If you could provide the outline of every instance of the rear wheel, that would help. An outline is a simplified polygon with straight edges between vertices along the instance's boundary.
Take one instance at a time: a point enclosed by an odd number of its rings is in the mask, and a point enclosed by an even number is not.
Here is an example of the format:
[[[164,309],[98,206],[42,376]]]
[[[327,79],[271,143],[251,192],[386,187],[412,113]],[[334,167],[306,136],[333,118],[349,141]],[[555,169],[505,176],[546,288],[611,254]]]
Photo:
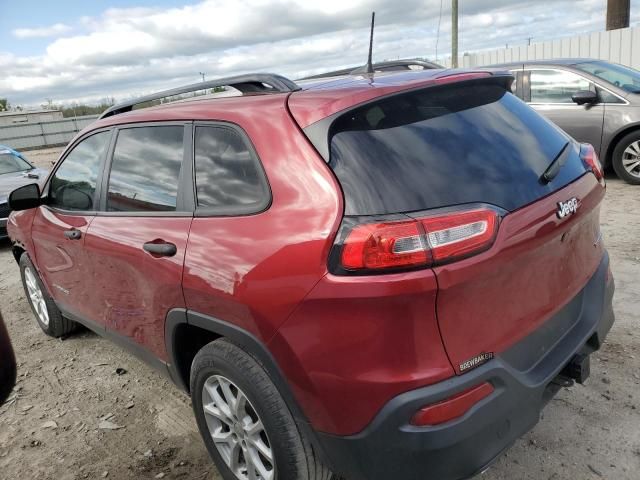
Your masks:
[[[224,339],[219,339],[205,346],[196,356],[193,362],[191,374],[191,390],[193,407],[199,429],[209,453],[225,480],[328,480],[331,474],[318,459],[311,445],[299,429],[282,397],[264,369],[253,357],[236,345]]]
[[[622,138],[618,143],[612,154],[612,165],[617,175],[628,183],[636,185],[640,185],[640,130],[629,134]]]
[[[69,334],[75,330],[77,324],[69,319],[64,318],[53,300],[48,294],[42,283],[36,270],[26,253],[23,253],[20,259],[21,276],[23,285],[28,301],[37,320],[38,324],[45,334],[58,338]]]

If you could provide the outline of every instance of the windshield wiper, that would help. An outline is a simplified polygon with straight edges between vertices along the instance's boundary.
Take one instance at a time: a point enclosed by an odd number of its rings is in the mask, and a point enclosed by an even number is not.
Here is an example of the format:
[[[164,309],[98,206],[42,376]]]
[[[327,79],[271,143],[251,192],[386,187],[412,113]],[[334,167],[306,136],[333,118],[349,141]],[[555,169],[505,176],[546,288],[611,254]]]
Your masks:
[[[568,149],[569,143],[566,143],[562,149],[559,153],[539,178],[539,181],[544,184],[548,184],[556,177],[560,170],[563,165],[565,164],[568,157]]]

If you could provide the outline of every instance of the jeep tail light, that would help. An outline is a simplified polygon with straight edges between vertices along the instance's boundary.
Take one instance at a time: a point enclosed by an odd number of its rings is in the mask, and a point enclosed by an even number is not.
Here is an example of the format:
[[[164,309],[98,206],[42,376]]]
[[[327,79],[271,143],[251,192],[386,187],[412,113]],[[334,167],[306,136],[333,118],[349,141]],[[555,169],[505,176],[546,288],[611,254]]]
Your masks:
[[[421,222],[426,232],[428,243],[431,249],[434,263],[443,263],[484,251],[492,245],[498,227],[498,216],[495,211],[487,209],[481,209],[422,219]]]
[[[483,384],[473,387],[447,399],[437,403],[423,407],[415,413],[411,420],[411,424],[417,426],[433,426],[448,422],[464,415],[474,406],[482,400],[493,393],[494,388],[490,383],[486,382]]]
[[[342,252],[342,264],[344,268],[349,270],[360,269],[379,269],[423,265],[427,265],[428,253],[424,243],[424,233],[419,223],[414,220],[396,222],[367,224],[356,226],[350,233],[344,244]]]
[[[446,263],[482,252],[492,245],[497,232],[499,217],[496,211],[486,208],[471,209],[426,217],[422,217],[376,223],[359,223],[352,227],[343,242],[337,246],[340,251],[340,267],[348,272],[360,272],[425,267]]]
[[[605,186],[604,173],[603,168],[595,151],[594,147],[591,144],[585,143],[581,145],[580,152],[580,156],[585,165],[592,171],[598,181],[601,185]]]

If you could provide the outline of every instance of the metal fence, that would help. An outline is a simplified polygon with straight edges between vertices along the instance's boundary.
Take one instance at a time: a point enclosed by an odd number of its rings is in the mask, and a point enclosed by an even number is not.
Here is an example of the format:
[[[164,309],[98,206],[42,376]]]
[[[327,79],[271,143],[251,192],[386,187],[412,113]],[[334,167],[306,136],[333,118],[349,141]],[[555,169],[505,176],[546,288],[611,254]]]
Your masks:
[[[640,27],[635,27],[594,33],[536,43],[529,45],[466,54],[460,58],[459,66],[467,68],[503,63],[522,61],[545,59],[587,57],[604,60],[629,66],[636,69],[640,69]],[[450,58],[446,63],[450,66]]]
[[[23,150],[65,145],[75,136],[75,134],[94,121],[99,116],[95,115],[90,115],[60,120],[32,123],[25,123],[7,126],[0,126],[0,143],[18,150]]]

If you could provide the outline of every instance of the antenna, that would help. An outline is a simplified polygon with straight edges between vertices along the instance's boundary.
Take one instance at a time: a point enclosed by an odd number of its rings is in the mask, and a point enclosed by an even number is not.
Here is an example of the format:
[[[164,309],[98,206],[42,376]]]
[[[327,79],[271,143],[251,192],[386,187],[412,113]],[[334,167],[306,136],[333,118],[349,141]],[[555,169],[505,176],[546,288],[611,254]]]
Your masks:
[[[369,47],[368,58],[366,66],[366,73],[370,74],[374,73],[372,58],[373,40],[375,20],[375,12],[372,12],[371,22],[370,43]]]

